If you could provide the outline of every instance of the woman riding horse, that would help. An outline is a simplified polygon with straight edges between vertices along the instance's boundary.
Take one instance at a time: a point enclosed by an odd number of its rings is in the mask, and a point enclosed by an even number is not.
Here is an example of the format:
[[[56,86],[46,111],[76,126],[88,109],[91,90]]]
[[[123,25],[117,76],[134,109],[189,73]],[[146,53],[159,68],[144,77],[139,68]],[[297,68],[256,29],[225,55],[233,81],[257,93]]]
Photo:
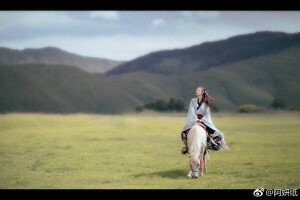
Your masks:
[[[228,149],[228,147],[225,141],[224,136],[214,125],[211,119],[210,110],[210,106],[213,104],[214,100],[207,92],[205,88],[201,86],[199,86],[196,90],[196,94],[197,98],[193,98],[190,102],[189,108],[185,124],[181,133],[181,137],[184,144],[185,145],[182,150],[182,154],[187,154],[188,152],[187,135],[193,124],[196,122],[202,123],[206,128],[206,130],[208,134],[208,143],[209,149],[215,150],[219,150],[220,148],[227,149]]]

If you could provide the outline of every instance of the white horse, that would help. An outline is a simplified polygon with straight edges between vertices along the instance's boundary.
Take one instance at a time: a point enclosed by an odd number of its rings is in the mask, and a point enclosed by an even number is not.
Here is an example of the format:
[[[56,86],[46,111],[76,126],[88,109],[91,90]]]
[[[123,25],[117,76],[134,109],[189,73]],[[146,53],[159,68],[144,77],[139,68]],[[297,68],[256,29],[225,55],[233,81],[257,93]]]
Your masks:
[[[189,177],[198,178],[199,170],[200,172],[200,176],[203,176],[203,164],[204,166],[204,171],[207,172],[206,161],[208,155],[208,151],[205,152],[207,144],[207,137],[205,129],[200,125],[196,123],[191,127],[191,128],[188,134],[187,139],[188,145],[190,152],[189,156],[190,158],[190,168],[189,172],[187,176]]]

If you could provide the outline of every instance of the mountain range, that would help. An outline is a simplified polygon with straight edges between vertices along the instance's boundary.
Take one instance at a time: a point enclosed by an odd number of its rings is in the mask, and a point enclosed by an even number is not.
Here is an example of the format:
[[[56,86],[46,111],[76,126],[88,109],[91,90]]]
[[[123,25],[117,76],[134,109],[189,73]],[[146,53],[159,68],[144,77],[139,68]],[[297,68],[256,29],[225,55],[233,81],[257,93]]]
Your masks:
[[[104,70],[101,74],[88,72],[69,64],[61,64],[34,62],[18,64],[6,62],[0,65],[0,112],[10,112],[14,111],[29,112],[82,112],[105,113],[120,113],[134,110],[135,107],[158,99],[181,98],[188,105],[191,99],[195,97],[195,88],[200,85],[205,87],[210,95],[216,99],[215,104],[220,110],[232,110],[243,104],[253,104],[269,108],[273,99],[277,97],[283,97],[287,99],[290,106],[300,107],[300,80],[298,75],[300,71],[300,33],[289,33],[264,31],[231,37],[220,41],[207,42],[187,48],[153,52],[133,60],[118,64],[109,70]],[[0,50],[0,63],[3,63],[2,58],[6,58]],[[20,55],[11,53],[11,60],[15,60],[14,55]]]
[[[68,65],[72,66],[77,67],[85,71],[93,73],[103,73],[115,67],[120,64],[124,63],[124,61],[117,61],[101,58],[97,58],[82,56],[72,53],[70,53],[55,47],[49,47],[41,48],[37,49],[29,48],[22,50],[16,50],[3,47],[0,47],[0,64],[25,64],[32,63],[51,64]]]
[[[214,42],[207,42],[184,49],[168,50],[155,52],[122,64],[106,72],[107,75],[128,73],[137,71],[157,74],[172,75],[183,75],[197,72],[220,66],[225,64],[232,63],[261,56],[275,54],[285,49],[293,47],[300,47],[300,33],[292,34],[287,34],[280,32],[266,32],[258,32],[254,34],[245,34]]]

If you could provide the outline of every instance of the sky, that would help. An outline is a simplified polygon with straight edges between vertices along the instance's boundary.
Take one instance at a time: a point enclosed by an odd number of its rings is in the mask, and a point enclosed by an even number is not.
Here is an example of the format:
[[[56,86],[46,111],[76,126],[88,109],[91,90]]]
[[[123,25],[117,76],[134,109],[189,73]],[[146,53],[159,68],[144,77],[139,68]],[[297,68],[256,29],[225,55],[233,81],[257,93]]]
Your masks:
[[[0,11],[0,47],[6,47],[21,50],[25,48],[33,48],[56,47],[69,52],[84,56],[103,58],[120,61],[126,61],[131,60],[155,51],[186,48],[191,46],[200,44],[204,42],[221,40],[237,35],[257,32],[258,31],[280,31],[290,33],[300,32],[300,11],[200,11],[202,10],[188,11],[181,10],[175,11],[139,11],[97,10],[75,11],[49,11]]]

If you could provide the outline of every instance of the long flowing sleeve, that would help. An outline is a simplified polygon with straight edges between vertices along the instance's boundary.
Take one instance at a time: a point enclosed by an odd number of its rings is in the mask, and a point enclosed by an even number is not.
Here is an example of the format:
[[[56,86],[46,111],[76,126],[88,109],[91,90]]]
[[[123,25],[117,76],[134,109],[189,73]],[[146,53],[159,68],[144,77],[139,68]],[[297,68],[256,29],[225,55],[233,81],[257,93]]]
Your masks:
[[[219,133],[222,139],[221,138],[222,143],[221,148],[226,149],[228,149],[227,145],[225,141],[225,139],[223,133],[216,128],[211,119],[210,108],[209,106],[206,106],[205,113],[202,119],[203,123],[205,124]]]
[[[193,102],[193,98],[190,103],[188,112],[185,124],[182,131],[184,131],[190,128],[191,128],[191,127],[198,119],[196,115],[195,105],[194,107]]]

